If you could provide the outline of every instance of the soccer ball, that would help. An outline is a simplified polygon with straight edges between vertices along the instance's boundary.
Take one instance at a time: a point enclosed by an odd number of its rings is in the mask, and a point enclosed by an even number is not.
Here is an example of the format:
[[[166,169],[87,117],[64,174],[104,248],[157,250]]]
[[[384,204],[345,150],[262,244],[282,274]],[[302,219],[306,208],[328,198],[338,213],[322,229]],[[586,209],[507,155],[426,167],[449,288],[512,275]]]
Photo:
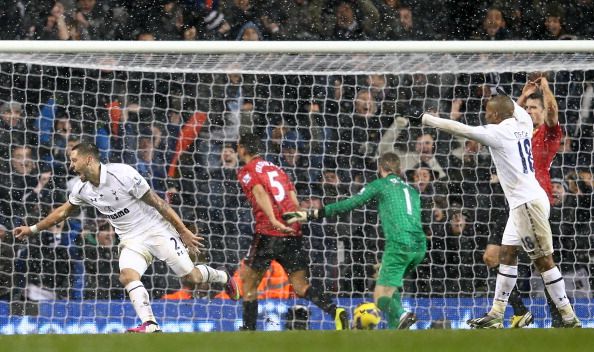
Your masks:
[[[375,329],[381,320],[381,316],[379,311],[375,304],[370,302],[366,302],[359,305],[354,309],[353,314],[352,328],[360,330],[370,330]]]

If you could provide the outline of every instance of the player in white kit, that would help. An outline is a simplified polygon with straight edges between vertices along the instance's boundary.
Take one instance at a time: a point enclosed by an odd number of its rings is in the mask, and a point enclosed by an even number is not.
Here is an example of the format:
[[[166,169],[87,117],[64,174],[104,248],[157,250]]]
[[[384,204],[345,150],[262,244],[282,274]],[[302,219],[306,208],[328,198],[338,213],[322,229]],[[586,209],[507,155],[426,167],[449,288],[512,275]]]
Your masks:
[[[575,314],[567,297],[563,278],[553,259],[552,232],[548,221],[550,208],[548,197],[537,181],[534,171],[531,142],[533,131],[533,123],[529,114],[506,95],[499,95],[491,98],[487,104],[485,116],[488,124],[483,126],[470,126],[454,121],[439,118],[426,113],[421,116],[423,124],[435,127],[456,135],[477,141],[484,145],[488,146],[502,187],[510,209],[508,226],[515,226],[516,231],[505,230],[502,245],[521,245],[527,253],[541,274],[547,289],[562,316],[564,327],[581,327],[581,323]],[[468,324],[474,328],[503,328],[503,317],[509,296],[516,283],[517,275],[517,256],[501,257],[496,283],[495,294],[492,309],[483,317],[468,320]]]
[[[139,326],[128,330],[130,332],[144,333],[161,331],[150,306],[150,298],[140,279],[155,258],[165,261],[175,274],[194,284],[206,282],[224,284],[227,292],[232,299],[239,299],[239,291],[235,282],[226,271],[214,269],[205,265],[194,265],[187,251],[199,252],[203,239],[190,231],[171,207],[152,190],[145,179],[131,166],[117,163],[103,164],[99,162],[99,151],[96,145],[89,143],[80,143],[73,148],[70,154],[70,167],[80,177],[69,196],[69,200],[33,226],[22,226],[13,230],[17,238],[22,239],[46,229],[64,220],[81,205],[88,204],[93,206],[109,220],[120,240],[119,268],[120,272],[119,279],[129,295],[135,310],[142,322]]]

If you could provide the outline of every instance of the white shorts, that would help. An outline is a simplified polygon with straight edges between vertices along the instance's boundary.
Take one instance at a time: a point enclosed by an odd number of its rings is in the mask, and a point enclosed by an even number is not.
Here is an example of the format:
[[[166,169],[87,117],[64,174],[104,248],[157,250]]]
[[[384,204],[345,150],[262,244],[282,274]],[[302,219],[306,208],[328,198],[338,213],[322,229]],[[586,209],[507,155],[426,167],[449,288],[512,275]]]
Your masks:
[[[170,228],[162,229],[151,232],[125,240],[120,243],[120,249],[119,264],[120,270],[126,268],[135,270],[142,276],[154,259],[155,258],[166,262],[169,267],[178,277],[182,277],[190,273],[194,269],[194,264],[190,258],[186,247],[181,240],[179,234],[171,226]]]
[[[532,260],[553,254],[552,234],[549,222],[550,205],[548,200],[537,199],[521,205],[511,210],[508,219],[502,238],[502,245],[517,246],[522,246]]]

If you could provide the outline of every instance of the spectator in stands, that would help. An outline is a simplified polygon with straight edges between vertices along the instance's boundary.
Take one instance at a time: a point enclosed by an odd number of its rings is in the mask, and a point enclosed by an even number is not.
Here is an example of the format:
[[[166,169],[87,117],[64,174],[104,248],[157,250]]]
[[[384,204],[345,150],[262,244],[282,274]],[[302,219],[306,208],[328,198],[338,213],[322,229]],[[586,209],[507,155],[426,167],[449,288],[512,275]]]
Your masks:
[[[239,30],[236,40],[245,41],[260,41],[264,39],[258,27],[255,23],[251,22],[246,22]]]
[[[33,134],[26,129],[25,121],[23,117],[22,104],[14,101],[8,101],[0,106],[0,170],[8,168],[9,157],[11,146],[18,145],[33,144],[35,140]]]
[[[30,27],[28,36],[34,39],[49,40],[67,40],[71,39],[70,29],[72,20],[65,15],[65,8],[62,2],[56,1],[47,16],[41,16],[39,23]]]
[[[289,40],[320,40],[323,32],[322,16],[322,12],[326,4],[324,0],[285,0],[279,3],[270,2],[270,10],[276,10],[276,21],[278,28],[278,32],[274,38]],[[272,7],[278,7],[275,9]]]
[[[182,10],[178,5],[176,0],[166,0],[162,2],[152,10],[152,14],[148,17],[146,27],[147,30],[155,34],[156,39],[161,40],[179,40],[182,34],[181,30],[184,23],[184,20]]]
[[[563,8],[557,4],[553,4],[548,6],[544,21],[544,32],[541,39],[546,40],[557,40],[578,39],[575,35],[568,34],[566,31],[565,20],[565,16]]]
[[[506,23],[503,12],[500,8],[496,7],[490,7],[486,12],[486,13],[480,28],[475,32],[472,39],[479,40],[507,40],[512,39],[510,31],[506,27]]]
[[[416,21],[412,7],[404,4],[398,7],[397,14],[388,30],[384,31],[383,37],[380,39],[389,40],[428,40],[433,38],[434,34],[430,28],[423,25],[422,21]]]
[[[13,274],[14,270],[13,266],[13,262],[15,254],[14,238],[10,232],[4,224],[0,222],[0,300],[5,301],[11,301],[12,295],[11,293],[15,286],[13,282]]]
[[[105,39],[107,28],[107,23],[105,18],[105,14],[101,6],[98,6],[96,0],[77,0],[77,10],[74,18],[80,31],[82,40],[98,40]]]
[[[166,190],[166,176],[165,162],[161,159],[159,154],[155,153],[154,140],[153,136],[151,136],[147,130],[138,138],[138,146],[136,168],[139,173],[146,179],[157,194],[163,198]]]
[[[488,271],[482,263],[482,258],[478,249],[486,245],[486,236],[478,236],[474,228],[472,218],[464,211],[455,208],[450,211],[449,220],[440,230],[434,232],[431,241],[430,261],[432,270],[430,275],[433,281],[431,293],[443,292],[447,295],[472,295],[476,293],[475,285],[479,283],[475,278],[480,278],[484,279],[479,290],[483,292],[487,290],[486,279],[488,275]]]
[[[83,235],[85,262],[85,282],[84,299],[124,299],[124,291],[118,281],[119,272],[117,238],[115,232],[110,224],[106,220],[89,221],[86,223]]]
[[[432,171],[436,173],[436,179],[441,178],[446,176],[444,169],[436,157],[436,149],[434,137],[431,133],[425,132],[417,137],[416,139],[414,152],[408,152],[402,159],[402,169],[406,172],[413,170],[421,164],[429,167]]]
[[[366,178],[361,180],[360,183],[366,183],[365,179],[369,179],[375,171],[377,167],[375,157],[377,150],[377,146],[381,138],[381,127],[380,116],[377,115],[378,107],[369,90],[360,90],[356,95],[354,103],[354,110],[352,114],[341,114],[339,117],[339,126],[338,130],[339,140],[338,146],[339,160],[339,166],[347,168]]]
[[[234,38],[241,38],[240,34],[241,30],[247,23],[251,22],[255,29],[257,27],[257,32],[261,33],[263,26],[260,20],[261,15],[255,7],[252,0],[233,0],[232,5],[225,9],[225,18],[230,26],[229,37]]]
[[[63,200],[64,193],[54,190],[51,171],[45,171],[40,172],[35,163],[36,158],[33,154],[32,150],[29,146],[14,145],[11,150],[10,161],[10,177],[0,177],[0,207],[2,216],[13,221],[9,226],[11,228],[22,225],[26,222],[28,217],[38,217],[41,213],[43,205],[50,206],[55,201],[59,201],[61,195]]]
[[[45,231],[41,231],[38,235],[30,237],[28,243],[25,245],[26,251],[19,251],[17,259],[15,263],[15,271],[25,273],[26,278],[25,295],[27,299],[35,301],[44,300],[64,299],[69,297],[70,282],[72,278],[72,272],[70,263],[70,256],[68,250],[68,239],[71,237],[69,229],[65,228],[65,223],[62,222],[49,228]]]
[[[335,22],[332,35],[332,40],[363,40],[374,37],[370,35],[374,30],[375,28],[373,24],[369,24],[362,23],[358,20],[355,12],[354,3],[347,1],[341,1],[336,5],[335,12]],[[373,18],[378,19],[378,14],[371,1],[365,0],[360,1],[361,5],[369,11],[366,14],[365,21],[373,21]]]

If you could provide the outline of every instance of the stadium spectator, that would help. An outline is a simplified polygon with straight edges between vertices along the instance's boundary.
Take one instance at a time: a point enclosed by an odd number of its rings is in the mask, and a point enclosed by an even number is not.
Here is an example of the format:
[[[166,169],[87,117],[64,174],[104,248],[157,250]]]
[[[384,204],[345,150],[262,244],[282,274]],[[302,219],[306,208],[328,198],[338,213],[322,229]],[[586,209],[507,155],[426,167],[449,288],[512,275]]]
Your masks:
[[[418,21],[414,15],[412,7],[407,5],[400,5],[397,10],[397,15],[388,30],[384,32],[382,39],[387,40],[426,40],[434,38],[435,36],[430,27],[424,26],[422,21]]]
[[[275,38],[287,40],[320,40],[323,32],[322,16],[322,12],[326,3],[324,0],[284,0],[276,4],[271,2],[269,3],[277,6],[270,6],[270,10],[275,10],[279,13],[276,14],[278,26],[278,33]],[[276,9],[271,8],[276,7]]]
[[[454,208],[449,213],[449,220],[440,228],[433,232],[431,239],[431,250],[429,255],[431,267],[431,294],[442,294],[447,295],[454,293],[469,296],[482,292],[486,293],[488,289],[486,282],[488,272],[482,262],[482,257],[477,249],[482,248],[486,245],[486,237],[479,235],[481,231],[476,229],[472,219],[466,211]]]
[[[545,16],[544,25],[544,32],[541,39],[546,40],[560,40],[577,39],[577,36],[567,33],[566,29],[565,18],[565,14],[563,9],[560,5],[556,4],[552,4],[548,6]]]
[[[74,16],[75,21],[81,34],[80,33],[81,40],[98,40],[105,39],[108,26],[106,19],[106,15],[101,6],[97,4],[97,0],[77,0],[77,10]]]
[[[14,238],[3,222],[0,225],[0,301],[12,301],[12,291],[17,287],[13,282],[14,265],[13,261],[15,256]]]
[[[83,230],[82,236],[85,261],[85,274],[84,299],[99,299],[103,300],[112,299],[124,299],[124,291],[120,286],[118,279],[119,268],[118,263],[117,236],[111,225],[106,221],[102,219],[87,221]]]
[[[506,27],[506,21],[503,12],[500,8],[496,7],[490,7],[486,12],[482,23],[480,28],[474,34],[472,39],[477,40],[505,40],[512,39],[512,36],[510,32]]]
[[[20,103],[12,101],[8,101],[3,103],[0,107],[0,170],[5,170],[9,166],[11,147],[15,145],[35,145],[36,139],[32,129],[32,124],[28,123],[26,125],[23,115],[23,105]]]
[[[430,133],[426,132],[417,137],[415,143],[415,148],[414,152],[408,152],[402,159],[402,169],[405,173],[415,169],[421,164],[430,168],[436,175],[435,180],[446,176],[442,163],[437,159],[435,141],[434,137]]]
[[[340,1],[336,4],[335,11],[332,17],[326,20],[335,20],[334,24],[332,28],[331,40],[362,40],[375,38],[376,24],[379,19],[379,14],[372,1],[368,0],[362,0],[355,3],[348,1]],[[360,20],[357,15],[357,10],[360,10]]]

